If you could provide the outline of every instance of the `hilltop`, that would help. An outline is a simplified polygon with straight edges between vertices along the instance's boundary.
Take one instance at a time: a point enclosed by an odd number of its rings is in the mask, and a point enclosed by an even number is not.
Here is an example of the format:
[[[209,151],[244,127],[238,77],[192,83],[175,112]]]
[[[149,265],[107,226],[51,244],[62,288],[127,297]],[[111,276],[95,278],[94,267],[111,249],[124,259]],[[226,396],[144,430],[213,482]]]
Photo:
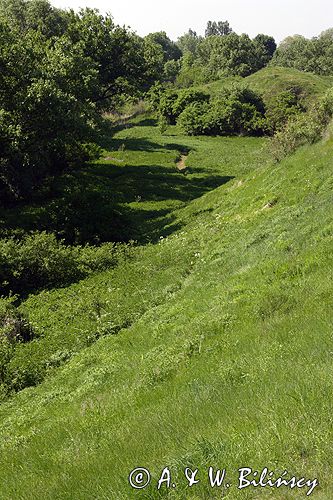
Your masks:
[[[303,97],[304,101],[308,105],[313,102],[330,88],[333,84],[333,77],[318,75],[301,71],[293,68],[285,68],[274,66],[268,66],[244,78],[236,77],[230,77],[224,78],[200,87],[209,90],[209,92],[216,93],[221,89],[229,85],[234,82],[242,82],[248,85],[254,90],[262,94],[267,105],[280,93],[291,88],[299,89]]]

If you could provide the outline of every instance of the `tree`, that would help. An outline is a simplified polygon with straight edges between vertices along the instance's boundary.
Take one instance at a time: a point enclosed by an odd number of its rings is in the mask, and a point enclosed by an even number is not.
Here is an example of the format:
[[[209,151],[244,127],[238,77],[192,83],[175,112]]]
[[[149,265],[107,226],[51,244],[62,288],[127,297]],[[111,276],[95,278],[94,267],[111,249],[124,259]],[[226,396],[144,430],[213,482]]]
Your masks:
[[[95,108],[90,99],[98,86],[98,68],[94,61],[85,56],[81,44],[73,44],[67,37],[60,37],[52,44],[48,43],[41,33],[32,30],[23,35],[9,28],[7,24],[0,22],[0,66],[3,70],[0,75],[0,190],[7,195],[17,199],[28,196],[46,175],[54,174],[60,171],[78,154],[81,142],[89,140],[91,127],[95,117]]]
[[[148,36],[144,39],[143,44],[143,51],[145,63],[145,79],[149,84],[153,84],[156,81],[160,81],[164,71],[164,66],[166,63],[163,49],[161,45],[156,43],[152,38]]]
[[[146,40],[148,40],[158,45],[162,48],[164,57],[164,63],[170,60],[178,60],[182,57],[182,52],[176,43],[170,40],[164,31],[160,32],[152,33],[146,36]]]
[[[165,62],[164,67],[163,78],[166,82],[170,82],[174,83],[176,80],[180,70],[180,61],[172,60]]]
[[[66,12],[53,7],[48,0],[0,0],[0,18],[7,20],[12,27],[18,30],[23,34],[30,30],[36,30],[48,38],[56,36],[60,36],[65,33],[67,26],[67,17]]]
[[[256,62],[257,71],[258,70],[266,66],[272,58],[276,50],[277,46],[275,41],[273,37],[266,35],[262,34],[258,34],[253,40],[255,46],[256,56],[257,61]]]
[[[232,75],[247,76],[256,70],[256,57],[254,44],[246,34],[238,35],[232,32],[230,35],[221,37],[216,35],[205,38],[198,48],[198,56],[200,63],[206,66],[208,77],[212,79],[222,76],[228,76]]]
[[[177,39],[177,44],[184,55],[191,54],[192,56],[196,56],[197,49],[198,45],[202,39],[202,37],[198,36],[196,32],[191,29],[189,29],[189,31]]]
[[[76,14],[72,9],[68,14],[69,20],[66,34],[71,40],[73,44],[80,43],[85,56],[95,61],[99,69],[99,77],[100,85],[92,99],[101,110],[110,109],[116,105],[121,94],[136,94],[144,89],[145,84],[146,66],[144,54],[144,41],[134,33],[125,28],[115,25],[110,14],[104,16],[94,9],[85,8]]]
[[[314,47],[311,41],[300,35],[294,35],[283,40],[275,52],[273,60],[275,64],[287,67],[292,67],[304,71],[313,71],[314,55]]]
[[[231,34],[233,31],[228,21],[220,21],[216,22],[208,21],[207,26],[205,32],[205,36],[207,37],[216,35],[217,36],[225,36]]]

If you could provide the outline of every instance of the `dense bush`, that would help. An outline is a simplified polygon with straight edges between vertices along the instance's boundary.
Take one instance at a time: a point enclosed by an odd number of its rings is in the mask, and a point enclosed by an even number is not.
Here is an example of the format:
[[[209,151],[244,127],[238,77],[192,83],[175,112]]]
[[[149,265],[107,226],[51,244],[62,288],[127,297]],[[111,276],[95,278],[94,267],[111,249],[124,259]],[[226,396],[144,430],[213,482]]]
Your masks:
[[[159,105],[159,112],[161,117],[165,118],[168,124],[175,124],[177,117],[174,112],[174,106],[178,98],[178,94],[176,91],[168,90],[161,95]]]
[[[177,123],[181,128],[187,135],[203,135],[210,132],[209,127],[209,121],[210,103],[194,102],[187,106],[184,110],[180,115]]]
[[[0,286],[4,292],[25,293],[43,288],[61,287],[71,282],[82,278],[93,272],[104,270],[113,266],[129,249],[131,245],[106,243],[99,247],[85,246],[66,246],[63,241],[58,241],[53,234],[42,232],[26,236],[20,241],[12,239],[0,239]]]
[[[160,115],[166,119],[169,124],[175,124],[178,117],[189,104],[196,102],[206,102],[209,100],[209,96],[203,92],[191,89],[186,89],[178,92],[169,90],[162,94],[160,98],[159,109]]]
[[[266,127],[265,118],[265,107],[261,97],[253,91],[245,86],[239,85],[234,85],[225,89],[216,97],[212,98],[209,104],[201,103],[197,103],[187,107],[179,116],[178,123],[185,132],[190,135],[199,135],[203,134],[212,135],[233,135],[237,134],[248,135],[259,135],[263,133]]]
[[[311,144],[321,139],[333,117],[333,89],[330,89],[307,113],[299,114],[291,117],[284,127],[280,130],[278,130],[270,142],[270,149],[273,156],[276,161],[280,161],[286,156],[294,152],[299,146],[307,144]]]
[[[268,130],[272,133],[282,128],[290,118],[298,114],[306,111],[302,101],[302,92],[300,88],[293,87],[280,93],[273,98],[267,107],[266,114],[267,126]]]

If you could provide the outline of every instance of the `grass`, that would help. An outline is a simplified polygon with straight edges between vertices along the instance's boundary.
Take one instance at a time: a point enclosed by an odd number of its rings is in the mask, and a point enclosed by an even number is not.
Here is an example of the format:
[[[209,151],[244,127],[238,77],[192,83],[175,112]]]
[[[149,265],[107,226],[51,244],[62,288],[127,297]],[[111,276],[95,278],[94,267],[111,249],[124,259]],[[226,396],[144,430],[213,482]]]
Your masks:
[[[282,92],[293,87],[301,89],[304,101],[308,105],[313,102],[321,95],[325,93],[333,84],[333,77],[321,76],[310,73],[303,72],[292,68],[286,68],[269,66],[243,79],[239,77],[221,79],[205,86],[210,92],[216,93],[222,88],[234,81],[242,81],[250,86],[254,90],[263,94],[264,100],[268,106],[272,99]]]
[[[332,467],[332,247],[333,225],[332,196],[332,139],[301,150],[277,166],[269,163],[262,138],[187,138],[172,126],[162,137],[154,126],[137,118],[130,128],[119,129],[105,146],[105,159],[76,175],[87,180],[86,190],[112,191],[120,214],[126,213],[133,233],[141,243],[130,260],[125,260],[115,268],[64,288],[31,296],[20,306],[28,314],[40,337],[19,349],[12,365],[13,376],[23,376],[37,366],[43,383],[24,390],[0,406],[0,497],[6,499],[113,499],[144,498],[201,499],[220,498],[222,493],[232,499],[259,496],[285,499],[305,496],[305,490],[236,489],[237,468],[245,465],[260,471],[265,465],[278,474],[286,469],[293,475],[320,479],[315,498],[332,498],[333,490],[330,478]],[[207,466],[226,467],[231,486],[228,490],[210,489],[203,475]],[[128,486],[128,473],[138,465],[151,469],[153,482],[146,490],[135,492]],[[170,466],[177,488],[157,490],[155,484],[164,466]],[[188,489],[182,471],[186,466],[199,469],[200,483]],[[186,162],[187,176],[177,171],[175,162],[183,150],[190,151]],[[44,209],[36,205],[37,214]]]

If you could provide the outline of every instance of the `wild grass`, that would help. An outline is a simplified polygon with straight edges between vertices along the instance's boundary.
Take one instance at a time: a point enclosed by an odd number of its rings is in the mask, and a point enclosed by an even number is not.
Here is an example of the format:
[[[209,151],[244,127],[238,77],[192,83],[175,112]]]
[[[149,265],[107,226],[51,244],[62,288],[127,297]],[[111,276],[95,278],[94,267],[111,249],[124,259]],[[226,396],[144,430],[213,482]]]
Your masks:
[[[295,88],[300,89],[304,104],[308,106],[327,91],[333,85],[333,77],[321,76],[310,73],[303,72],[292,68],[286,68],[269,66],[243,79],[238,77],[222,79],[202,87],[207,89],[213,93],[217,93],[224,87],[235,81],[242,81],[248,84],[253,90],[263,94],[264,101],[268,104],[280,93],[291,88]]]
[[[137,118],[130,128],[119,129],[106,146],[105,159],[79,174],[91,188],[114,196],[121,215],[126,212],[134,238],[142,242],[132,259],[62,290],[47,291],[29,298],[20,307],[29,317],[39,337],[18,349],[9,372],[19,380],[38,366],[36,383],[46,377],[38,387],[27,388],[0,406],[0,497],[6,499],[99,499],[162,498],[179,499],[238,498],[271,497],[284,499],[305,496],[304,490],[236,489],[237,468],[245,465],[258,470],[266,466],[278,474],[285,469],[296,475],[320,479],[315,498],[332,498],[332,443],[332,247],[333,227],[332,194],[332,139],[304,148],[274,167],[267,159],[263,147],[265,140],[253,138],[191,138],[181,136],[173,126],[162,136],[151,122]],[[146,491],[134,492],[128,484],[128,473],[138,465],[151,469],[153,481]],[[203,476],[207,466],[226,469],[232,486],[227,490],[211,489]],[[177,488],[157,491],[156,482],[164,466],[170,466]],[[188,489],[182,471],[186,466],[199,469],[202,482]],[[189,151],[187,176],[177,171],[175,161],[185,147]],[[99,218],[92,203],[90,217]],[[42,206],[35,206],[36,214],[44,213]]]

